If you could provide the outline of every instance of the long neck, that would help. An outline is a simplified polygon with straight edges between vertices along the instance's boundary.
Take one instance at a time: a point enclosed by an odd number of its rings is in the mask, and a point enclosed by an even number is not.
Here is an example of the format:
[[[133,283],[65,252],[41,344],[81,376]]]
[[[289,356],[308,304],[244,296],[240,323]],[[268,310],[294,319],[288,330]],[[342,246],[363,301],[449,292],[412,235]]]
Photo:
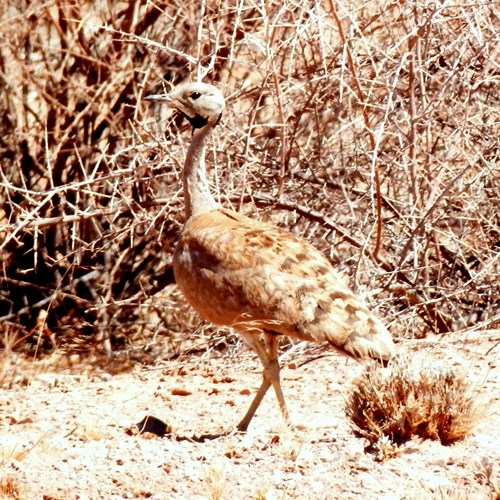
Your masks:
[[[185,203],[186,220],[192,216],[210,211],[219,207],[210,192],[206,175],[205,158],[205,141],[211,130],[210,126],[199,129],[195,129],[187,154],[183,171],[183,184]]]

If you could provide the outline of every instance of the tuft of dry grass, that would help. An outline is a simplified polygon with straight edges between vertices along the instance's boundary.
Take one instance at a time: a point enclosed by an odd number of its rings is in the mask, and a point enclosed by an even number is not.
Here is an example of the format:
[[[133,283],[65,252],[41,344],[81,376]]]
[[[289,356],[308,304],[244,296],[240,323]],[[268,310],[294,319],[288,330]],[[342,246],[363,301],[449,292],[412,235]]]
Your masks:
[[[3,500],[21,500],[23,497],[21,492],[21,488],[20,481],[12,475],[6,476],[0,479],[0,498]]]
[[[369,365],[362,376],[355,380],[348,396],[345,408],[346,413],[355,432],[366,438],[372,445],[378,442],[383,443],[383,448],[395,455],[397,451],[393,445],[401,444],[417,436],[426,439],[440,440],[445,445],[461,440],[471,433],[483,414],[480,404],[471,384],[463,373],[436,360],[424,359],[414,359],[408,356],[398,356],[383,370],[374,363]]]
[[[300,455],[307,440],[306,436],[302,436],[295,431],[294,427],[284,422],[281,422],[278,427],[271,435],[270,443],[275,449],[277,455],[284,458],[287,462],[291,464],[298,461]]]
[[[0,448],[0,466],[7,460],[8,461],[13,460],[21,462],[36,448],[45,444],[48,434],[47,432],[38,438],[38,440],[32,443],[28,443],[21,440],[15,436],[5,435],[3,438]]]
[[[253,497],[253,500],[270,500],[271,496],[269,491],[270,487],[267,483],[267,485],[259,487],[256,490]]]
[[[204,478],[207,486],[206,497],[211,500],[220,500],[223,496],[224,491],[227,486],[227,465],[223,462],[215,462],[207,467]]]
[[[480,474],[484,477],[485,481],[489,488],[491,493],[491,498],[494,500],[500,500],[500,482],[498,474],[498,470],[499,466],[493,461],[488,457],[483,457],[480,461]]]
[[[107,436],[107,432],[106,425],[103,423],[95,421],[85,421],[81,422],[78,422],[72,434],[74,433],[80,441],[84,442],[91,441],[99,441],[105,439]]]

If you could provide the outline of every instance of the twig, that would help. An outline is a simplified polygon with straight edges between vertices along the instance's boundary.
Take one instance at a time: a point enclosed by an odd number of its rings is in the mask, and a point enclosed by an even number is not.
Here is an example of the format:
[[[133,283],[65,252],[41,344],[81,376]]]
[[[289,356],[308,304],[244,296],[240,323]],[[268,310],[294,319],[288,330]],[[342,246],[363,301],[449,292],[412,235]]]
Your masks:
[[[330,10],[331,14],[335,21],[344,48],[346,52],[348,65],[352,76],[358,98],[360,103],[365,129],[367,132],[372,154],[374,159],[377,157],[376,152],[376,144],[375,137],[370,125],[370,121],[366,99],[357,75],[356,69],[349,44],[345,36],[342,24],[338,15],[334,0],[329,0]],[[373,184],[375,189],[376,215],[376,226],[377,230],[373,255],[377,256],[381,247],[382,241],[382,232],[383,228],[381,190],[378,166],[372,161]]]

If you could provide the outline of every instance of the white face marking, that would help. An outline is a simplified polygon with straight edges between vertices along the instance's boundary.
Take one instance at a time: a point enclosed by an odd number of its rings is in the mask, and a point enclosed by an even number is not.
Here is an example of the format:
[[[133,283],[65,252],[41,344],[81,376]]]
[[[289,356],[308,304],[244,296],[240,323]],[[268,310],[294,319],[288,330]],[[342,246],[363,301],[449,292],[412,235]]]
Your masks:
[[[178,110],[190,119],[195,121],[199,115],[200,120],[205,120],[212,125],[217,122],[225,107],[225,102],[222,93],[215,87],[209,84],[197,83],[190,83],[172,91],[169,95],[169,105]]]

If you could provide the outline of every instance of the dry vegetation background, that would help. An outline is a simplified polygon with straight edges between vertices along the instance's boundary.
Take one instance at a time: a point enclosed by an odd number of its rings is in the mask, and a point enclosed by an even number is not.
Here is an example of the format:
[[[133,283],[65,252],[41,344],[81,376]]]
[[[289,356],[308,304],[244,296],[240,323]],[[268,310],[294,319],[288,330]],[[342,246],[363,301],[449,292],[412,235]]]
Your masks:
[[[224,205],[279,224],[309,239],[348,275],[354,288],[371,293],[367,299],[397,337],[414,339],[466,328],[497,328],[500,318],[500,10],[498,2],[416,1],[171,0],[167,1],[8,0],[0,5],[0,240],[0,340],[4,349],[35,353],[55,348],[68,352],[105,347],[141,357],[147,352],[174,354],[178,334],[203,330],[203,325],[185,309],[173,286],[170,257],[183,216],[179,177],[189,135],[186,123],[142,99],[179,83],[199,78],[219,85],[227,97],[229,105],[208,152],[212,188]]]
[[[0,11],[0,389],[0,496],[13,498],[145,498],[293,498],[330,498],[332,490],[348,498],[444,498],[499,498],[498,473],[498,336],[500,317],[500,3],[495,1],[281,0],[3,0]],[[406,357],[396,359],[387,378],[368,365],[347,394],[346,383],[355,374],[350,365],[317,357],[310,365],[296,360],[322,352],[295,347],[284,354],[286,383],[294,416],[321,423],[317,430],[276,432],[275,399],[268,396],[253,431],[201,443],[192,435],[231,430],[258,377],[232,347],[223,364],[216,353],[236,338],[203,322],[190,311],[175,288],[170,259],[184,217],[180,175],[191,130],[182,118],[143,98],[197,78],[218,85],[226,95],[228,107],[209,145],[207,162],[213,192],[223,205],[288,228],[314,243],[344,272],[407,350]],[[166,439],[129,435],[123,431],[149,414],[174,424],[174,435]],[[474,429],[474,436],[449,448],[430,441],[414,450],[415,437],[438,439],[443,445],[460,440]],[[173,393],[188,387],[182,398]]]

